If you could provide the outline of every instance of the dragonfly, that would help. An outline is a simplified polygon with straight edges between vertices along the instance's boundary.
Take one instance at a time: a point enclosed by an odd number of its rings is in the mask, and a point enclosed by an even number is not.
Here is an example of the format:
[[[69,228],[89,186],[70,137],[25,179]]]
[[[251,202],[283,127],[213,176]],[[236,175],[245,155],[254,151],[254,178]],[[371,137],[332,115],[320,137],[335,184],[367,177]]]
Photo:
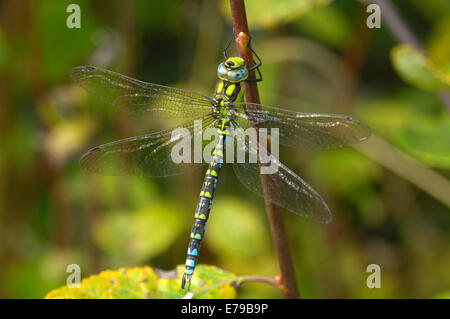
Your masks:
[[[218,82],[212,98],[192,91],[145,82],[97,67],[89,66],[79,66],[72,69],[71,78],[89,93],[101,100],[119,109],[139,116],[148,115],[155,119],[170,118],[180,119],[184,122],[174,128],[111,142],[91,149],[80,158],[80,167],[89,172],[110,175],[132,175],[150,177],[162,177],[180,174],[193,167],[207,166],[196,209],[188,246],[184,272],[181,281],[181,288],[189,290],[197,261],[199,257],[200,248],[219,176],[224,160],[224,146],[241,129],[258,126],[268,129],[277,128],[279,144],[303,150],[330,149],[352,144],[365,140],[370,136],[371,132],[369,127],[361,121],[347,115],[302,113],[266,105],[245,102],[243,82],[262,81],[260,69],[262,62],[252,49],[258,61],[249,68],[241,57],[228,57],[224,50],[225,60],[219,64],[217,71]],[[331,222],[331,211],[320,195],[300,177],[273,156],[268,159],[277,168],[275,173],[267,174],[262,183],[260,162],[240,161],[231,161],[236,175],[240,182],[251,191],[262,197],[267,194],[270,202],[298,215],[322,223]],[[181,128],[191,136],[211,128],[216,130],[215,140],[209,163],[185,162],[175,163],[172,157],[173,151],[180,141],[180,136],[172,133]],[[236,148],[248,154],[259,147],[244,139]],[[258,77],[248,78],[252,71],[258,72]],[[200,120],[202,124],[196,126],[195,122]]]

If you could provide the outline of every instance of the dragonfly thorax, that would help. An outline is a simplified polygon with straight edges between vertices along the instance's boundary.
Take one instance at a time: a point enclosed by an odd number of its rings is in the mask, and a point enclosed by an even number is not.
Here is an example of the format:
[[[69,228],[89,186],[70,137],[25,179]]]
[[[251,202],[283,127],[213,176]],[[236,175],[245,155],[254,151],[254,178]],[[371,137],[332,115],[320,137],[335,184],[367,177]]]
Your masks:
[[[216,87],[215,94],[213,100],[215,106],[227,106],[235,102],[241,102],[243,97],[243,91],[240,83],[234,83],[227,81],[221,80],[223,81],[219,81]]]
[[[226,121],[230,121],[233,116],[233,103],[240,102],[243,100],[243,90],[240,83],[234,83],[227,81],[222,80],[218,83],[216,88],[215,93],[213,100],[213,116],[220,120]]]

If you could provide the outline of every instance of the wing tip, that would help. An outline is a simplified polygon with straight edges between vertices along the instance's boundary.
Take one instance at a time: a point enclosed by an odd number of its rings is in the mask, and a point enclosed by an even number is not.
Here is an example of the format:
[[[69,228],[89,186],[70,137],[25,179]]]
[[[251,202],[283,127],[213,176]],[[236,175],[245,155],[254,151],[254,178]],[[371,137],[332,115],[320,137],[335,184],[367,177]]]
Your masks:
[[[328,214],[324,220],[323,221],[324,224],[330,224],[332,221],[333,220],[331,211],[329,210],[328,209]]]
[[[353,142],[349,144],[352,144],[362,142],[366,140],[372,135],[372,131],[369,125],[368,125],[364,122],[358,119],[351,116],[345,116],[345,120],[356,123],[358,123],[362,129],[359,133],[357,139]]]
[[[73,81],[77,83],[79,83],[79,76],[82,75],[86,74],[88,72],[96,70],[96,67],[92,66],[77,66],[73,68],[72,68],[70,72],[70,76]]]
[[[321,211],[324,213],[317,215],[320,216],[320,218],[315,218],[315,220],[321,223],[326,224],[330,224],[332,221],[332,214],[327,204],[321,196],[320,194],[316,193],[316,197],[317,197],[322,207]]]
[[[90,167],[89,162],[90,162],[92,153],[94,153],[99,150],[100,150],[100,147],[98,146],[89,150],[84,154],[82,156],[79,160],[79,164],[82,169],[89,172],[96,172]]]
[[[359,120],[358,120],[362,127],[365,129],[364,134],[365,135],[362,135],[359,141],[360,142],[367,140],[372,134],[372,130],[369,125]]]

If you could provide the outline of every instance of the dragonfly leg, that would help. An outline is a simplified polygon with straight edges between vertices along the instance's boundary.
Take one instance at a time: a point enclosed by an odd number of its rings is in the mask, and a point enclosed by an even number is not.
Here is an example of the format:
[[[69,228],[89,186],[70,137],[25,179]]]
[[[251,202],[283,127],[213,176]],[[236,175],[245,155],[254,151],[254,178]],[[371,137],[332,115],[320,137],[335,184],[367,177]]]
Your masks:
[[[262,73],[261,75],[260,67],[262,66],[262,62],[261,60],[254,50],[250,47],[251,52],[252,52],[257,59],[258,61],[258,63],[249,68],[248,71],[250,72],[254,70],[258,73],[258,77],[256,78],[249,78],[244,81],[249,82],[259,82],[263,80]]]

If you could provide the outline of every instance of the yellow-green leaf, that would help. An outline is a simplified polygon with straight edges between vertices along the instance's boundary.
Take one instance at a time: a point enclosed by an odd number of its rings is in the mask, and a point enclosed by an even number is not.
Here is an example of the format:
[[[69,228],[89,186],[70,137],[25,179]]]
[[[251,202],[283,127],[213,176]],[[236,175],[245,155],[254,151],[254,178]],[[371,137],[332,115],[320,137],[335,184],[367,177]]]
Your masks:
[[[391,51],[391,61],[396,71],[404,81],[420,89],[428,91],[433,91],[446,90],[450,89],[450,74],[441,70],[429,59],[421,52],[406,44],[402,44],[394,47]]]
[[[142,299],[183,298],[188,293],[180,288],[181,276],[184,271],[184,265],[178,265],[177,268],[171,271],[164,271],[159,269],[148,267],[123,268],[116,270],[105,270],[99,274],[88,277],[82,281],[79,288],[64,286],[50,292],[46,295],[45,299]],[[214,266],[204,265],[198,265],[193,278],[189,297],[194,298],[210,299],[225,298],[236,298],[239,281],[234,274],[222,270]]]

